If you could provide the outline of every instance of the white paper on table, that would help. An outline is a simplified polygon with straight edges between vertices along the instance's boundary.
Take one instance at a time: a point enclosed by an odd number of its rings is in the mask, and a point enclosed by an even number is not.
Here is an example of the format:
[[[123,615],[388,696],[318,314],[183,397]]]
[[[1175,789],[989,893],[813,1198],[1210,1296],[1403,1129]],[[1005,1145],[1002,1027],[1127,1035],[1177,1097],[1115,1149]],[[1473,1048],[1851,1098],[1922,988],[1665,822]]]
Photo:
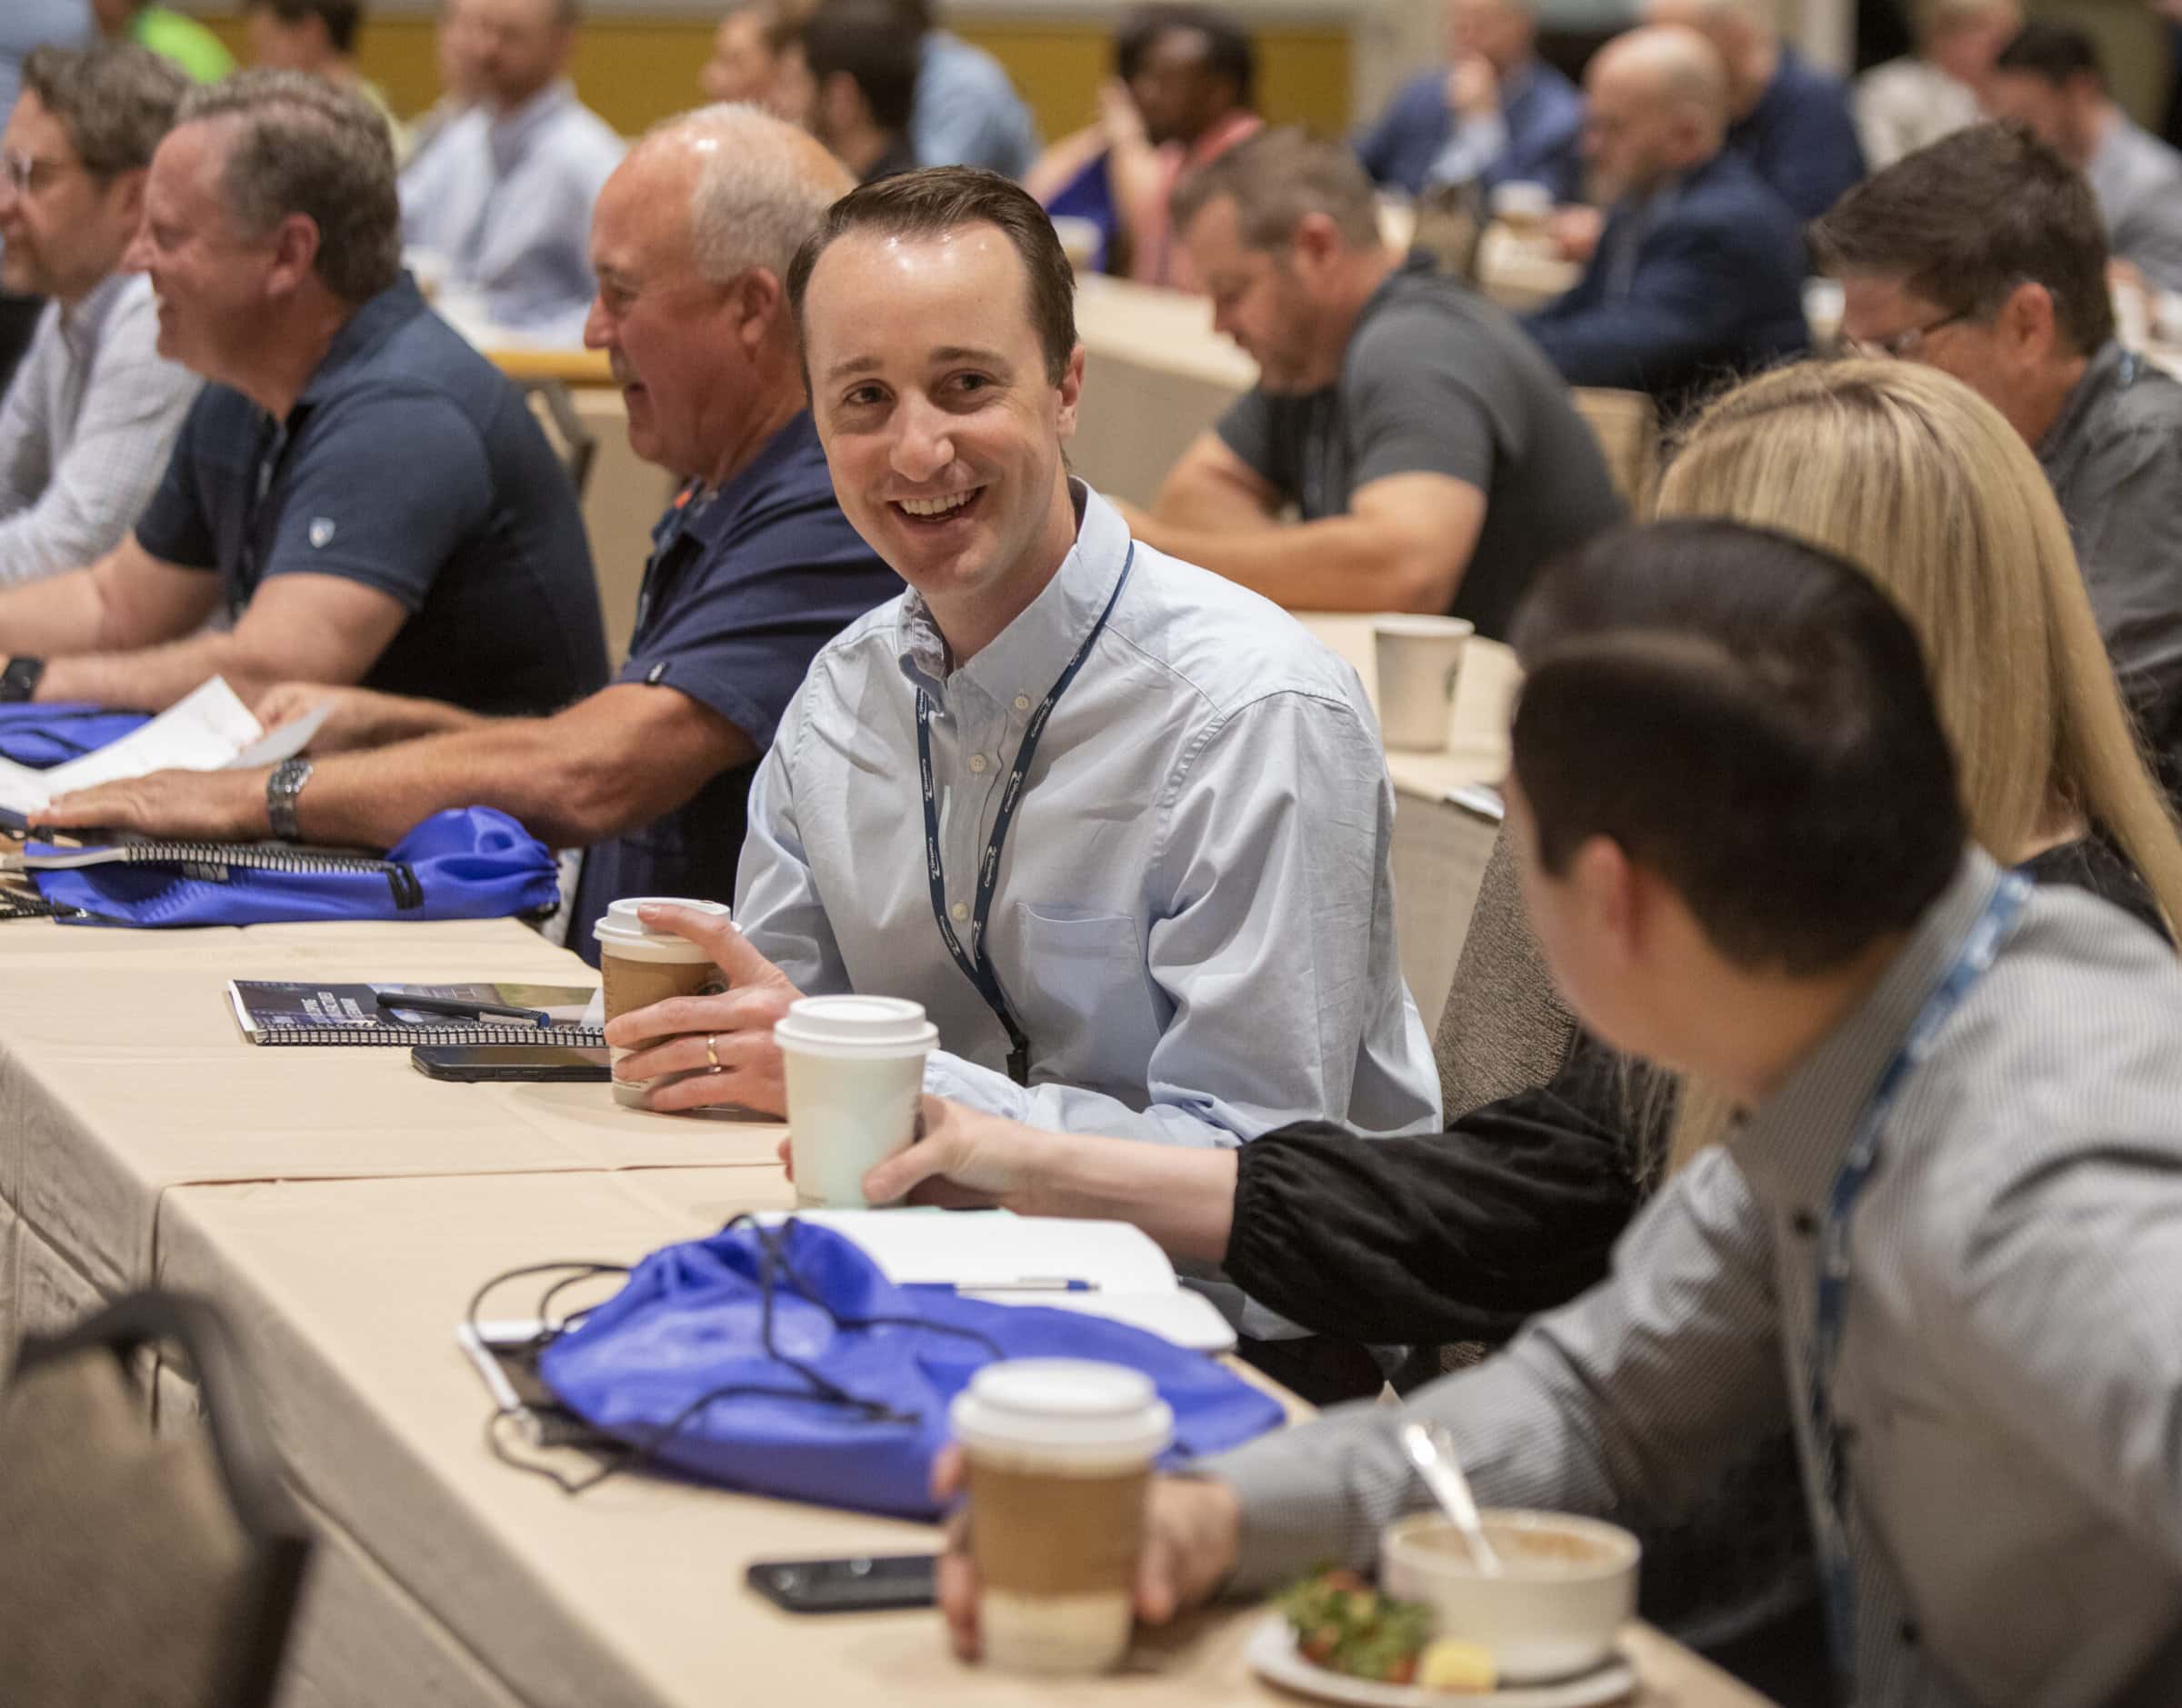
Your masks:
[[[229,760],[222,769],[248,769],[276,764],[302,752],[323,726],[334,707],[330,698],[302,715],[260,736]]]
[[[285,727],[271,738],[222,678],[216,675],[136,731],[88,754],[41,772],[0,759],[0,805],[25,814],[37,812],[61,794],[106,783],[125,780],[167,769],[210,771],[231,766],[244,752],[272,751],[281,744],[293,742],[285,752],[298,751],[324,720],[325,707]],[[273,763],[263,757],[250,763]]]

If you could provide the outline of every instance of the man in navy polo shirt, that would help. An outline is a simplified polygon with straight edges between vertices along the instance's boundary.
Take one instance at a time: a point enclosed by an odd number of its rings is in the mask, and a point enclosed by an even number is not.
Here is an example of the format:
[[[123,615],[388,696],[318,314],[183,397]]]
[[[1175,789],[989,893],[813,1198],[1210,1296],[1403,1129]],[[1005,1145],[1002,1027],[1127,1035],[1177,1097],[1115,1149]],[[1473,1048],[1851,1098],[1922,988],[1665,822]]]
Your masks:
[[[501,807],[556,845],[589,845],[570,941],[594,959],[589,924],[617,896],[650,894],[730,897],[752,773],[817,649],[849,621],[900,591],[901,583],[847,524],[837,504],[802,388],[799,354],[781,282],[795,250],[853,180],[801,130],[746,109],[711,108],[667,125],[640,144],[609,180],[595,213],[591,255],[601,284],[586,335],[609,354],[628,405],[631,443],[639,454],[691,477],[655,534],[631,655],[615,684],[551,718],[485,719],[437,702],[341,690],[295,801],[302,833],[312,842],[385,846],[434,809],[479,803]],[[55,822],[209,836],[259,836],[266,832],[265,773],[166,773],[71,796],[45,815]],[[325,688],[294,684],[266,695],[258,711],[271,724],[327,698]]]
[[[606,674],[603,624],[581,519],[565,474],[514,386],[428,310],[401,269],[392,157],[383,120],[357,96],[297,73],[249,72],[192,94],[152,161],[143,226],[124,264],[148,273],[159,303],[159,352],[212,380],[186,418],[165,478],[130,536],[96,563],[0,596],[0,650],[12,654],[0,694],[160,710],[219,673],[245,698],[295,677],[446,699],[487,714],[548,712],[599,687]],[[223,607],[232,627],[205,628]]]

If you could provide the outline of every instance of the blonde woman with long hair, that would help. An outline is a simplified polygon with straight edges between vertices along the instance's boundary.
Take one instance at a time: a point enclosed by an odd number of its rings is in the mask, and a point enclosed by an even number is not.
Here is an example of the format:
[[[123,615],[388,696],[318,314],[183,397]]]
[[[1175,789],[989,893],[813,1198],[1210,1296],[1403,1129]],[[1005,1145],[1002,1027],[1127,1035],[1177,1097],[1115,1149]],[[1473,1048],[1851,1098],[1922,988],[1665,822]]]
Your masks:
[[[1829,549],[1860,565],[1896,597],[1919,635],[1941,718],[1954,745],[1967,818],[1976,838],[2003,864],[2030,863],[2040,877],[2079,884],[2171,928],[2182,916],[2182,834],[2139,749],[2092,613],[2063,515],[2034,456],[2002,416],[1969,388],[1932,368],[1903,362],[1852,361],[1785,368],[1742,385],[1700,412],[1660,476],[1652,508],[1656,516],[1714,516],[1770,527]],[[1677,1164],[1721,1134],[1731,1112],[1717,1094],[1690,1086],[1680,1100],[1671,1151]]]

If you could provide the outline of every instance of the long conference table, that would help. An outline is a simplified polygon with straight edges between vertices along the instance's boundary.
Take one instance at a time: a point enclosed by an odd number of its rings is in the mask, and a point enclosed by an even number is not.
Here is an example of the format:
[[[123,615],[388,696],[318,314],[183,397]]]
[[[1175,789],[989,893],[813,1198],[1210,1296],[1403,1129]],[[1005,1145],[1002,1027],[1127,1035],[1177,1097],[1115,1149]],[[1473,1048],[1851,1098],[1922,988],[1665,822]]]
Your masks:
[[[1185,1704],[1280,1700],[1251,1677],[1240,1653],[1255,1612],[1222,1610],[1144,1641],[1126,1673],[1109,1679],[1037,1684],[956,1664],[928,1613],[793,1620],[742,1587],[751,1560],[926,1549],[926,1527],[756,1498],[636,1473],[575,1498],[501,1463],[485,1446],[486,1395],[452,1336],[472,1290],[503,1269],[566,1258],[627,1262],[671,1240],[702,1235],[741,1210],[786,1207],[790,1197],[774,1154],[780,1126],[654,1115],[615,1106],[599,1085],[452,1085],[423,1079],[400,1049],[246,1045],[223,996],[227,978],[579,980],[582,964],[515,923],[275,926],[172,933],[105,931],[26,919],[0,934],[0,1328],[53,1330],[118,1293],[153,1283],[205,1293],[227,1310],[255,1368],[275,1452],[320,1540],[282,1701],[289,1708],[541,1703],[579,1708],[746,1702]],[[1758,1700],[1656,1634],[1636,1627],[1628,1638],[1647,1684],[1638,1703],[1729,1708]],[[155,1400],[163,1427],[187,1423],[194,1393],[179,1375],[163,1372]],[[532,1301],[517,1288],[491,1309],[523,1315]]]

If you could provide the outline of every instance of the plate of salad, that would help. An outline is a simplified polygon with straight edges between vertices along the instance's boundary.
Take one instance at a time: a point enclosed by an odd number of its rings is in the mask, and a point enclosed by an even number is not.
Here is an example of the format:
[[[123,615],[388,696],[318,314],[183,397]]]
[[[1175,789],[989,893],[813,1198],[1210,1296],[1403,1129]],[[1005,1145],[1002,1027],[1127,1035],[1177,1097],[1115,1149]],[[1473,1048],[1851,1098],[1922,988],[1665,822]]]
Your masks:
[[[1475,1643],[1435,1638],[1432,1609],[1384,1595],[1352,1570],[1316,1573],[1283,1593],[1248,1639],[1244,1656],[1254,1671],[1271,1683],[1325,1701],[1371,1708],[1600,1708],[1632,1697],[1639,1682],[1626,1660],[1619,1657],[1579,1676],[1544,1683],[1501,1686],[1488,1651]]]

